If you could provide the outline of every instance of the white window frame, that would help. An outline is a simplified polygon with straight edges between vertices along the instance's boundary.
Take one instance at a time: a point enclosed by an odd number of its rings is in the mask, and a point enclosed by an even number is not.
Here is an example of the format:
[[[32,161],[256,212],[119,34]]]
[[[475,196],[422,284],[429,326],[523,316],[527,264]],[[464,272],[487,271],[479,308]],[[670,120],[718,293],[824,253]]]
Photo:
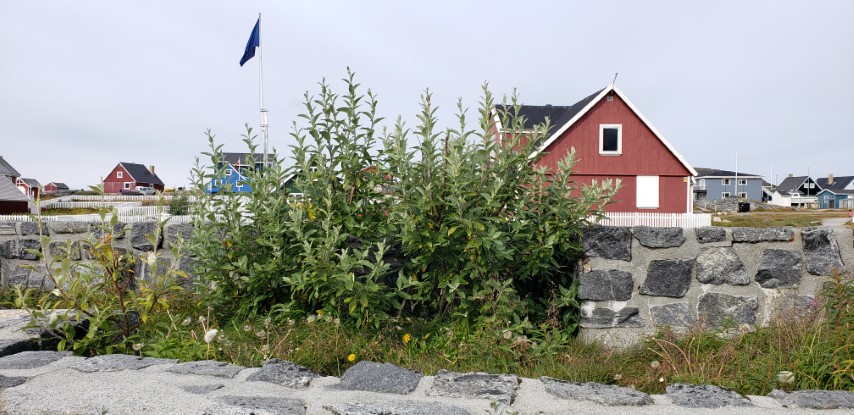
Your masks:
[[[731,184],[731,179],[727,178],[722,178],[722,185],[725,186],[730,186]]]
[[[721,195],[722,199],[724,199],[730,197],[730,192],[722,192]]]
[[[119,179],[122,179],[123,177],[123,172],[121,171],[117,171],[117,176],[115,176]]]
[[[124,185],[124,189],[130,189],[131,183],[133,182],[124,182],[123,185]]]
[[[745,192],[739,192],[738,195],[739,198],[745,198],[746,200],[747,196],[747,193]]]
[[[639,209],[656,209],[660,207],[660,176],[636,176],[636,207]],[[654,198],[652,195],[654,192]]]
[[[232,169],[228,168],[229,169],[225,169],[225,175],[231,175],[232,173]]]
[[[747,185],[747,179],[738,179],[738,184],[739,186],[743,186]]]
[[[599,154],[605,156],[618,156],[622,154],[622,124],[599,124]],[[610,129],[617,129],[617,151],[603,151],[604,129]]]

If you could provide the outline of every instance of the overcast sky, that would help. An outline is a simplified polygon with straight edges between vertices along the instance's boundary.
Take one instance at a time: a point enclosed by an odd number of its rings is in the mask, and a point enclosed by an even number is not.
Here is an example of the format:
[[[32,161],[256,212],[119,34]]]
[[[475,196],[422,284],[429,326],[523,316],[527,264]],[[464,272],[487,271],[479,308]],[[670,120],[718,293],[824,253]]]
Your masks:
[[[735,170],[738,153],[738,170],[779,182],[789,173],[816,177],[854,175],[854,134],[847,130],[854,118],[854,1],[541,1],[297,1],[22,1],[0,0],[0,154],[26,177],[66,183],[74,189],[96,184],[120,161],[152,165],[168,187],[186,186],[195,157],[208,148],[204,133],[209,127],[228,151],[247,151],[240,138],[245,122],[258,127],[258,56],[241,68],[238,63],[259,12],[263,14],[261,27],[265,102],[269,112],[271,145],[285,153],[293,142],[289,135],[306,89],[315,93],[317,82],[326,76],[339,91],[348,66],[356,72],[359,83],[379,94],[379,112],[391,121],[399,114],[412,124],[422,90],[430,88],[448,126],[458,97],[475,112],[484,80],[498,96],[517,88],[525,104],[569,105],[606,86],[619,71],[618,87],[693,166]]]

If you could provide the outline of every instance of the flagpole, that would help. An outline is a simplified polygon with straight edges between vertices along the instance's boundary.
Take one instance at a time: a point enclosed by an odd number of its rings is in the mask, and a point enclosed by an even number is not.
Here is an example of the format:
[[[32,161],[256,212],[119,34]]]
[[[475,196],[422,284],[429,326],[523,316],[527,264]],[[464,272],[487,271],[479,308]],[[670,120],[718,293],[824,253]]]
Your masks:
[[[263,163],[265,169],[267,167],[268,159],[268,128],[267,111],[264,107],[263,90],[263,56],[262,45],[260,41],[260,27],[261,13],[259,13],[258,24],[259,28],[258,32],[259,40],[258,46],[259,58],[259,98],[260,120],[261,133],[263,141]]]

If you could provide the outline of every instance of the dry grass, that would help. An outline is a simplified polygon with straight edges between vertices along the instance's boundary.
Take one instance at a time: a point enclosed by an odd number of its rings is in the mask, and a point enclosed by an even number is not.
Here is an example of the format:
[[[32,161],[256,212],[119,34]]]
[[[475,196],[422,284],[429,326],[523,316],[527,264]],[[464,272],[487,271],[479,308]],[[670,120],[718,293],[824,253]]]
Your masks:
[[[830,218],[847,217],[847,211],[837,210],[818,211],[812,210],[810,211],[786,211],[738,213],[720,214],[714,216],[720,218],[722,222],[713,222],[713,225],[727,227],[754,227],[758,228],[773,227],[782,227],[786,226],[799,227],[821,226],[823,219]]]

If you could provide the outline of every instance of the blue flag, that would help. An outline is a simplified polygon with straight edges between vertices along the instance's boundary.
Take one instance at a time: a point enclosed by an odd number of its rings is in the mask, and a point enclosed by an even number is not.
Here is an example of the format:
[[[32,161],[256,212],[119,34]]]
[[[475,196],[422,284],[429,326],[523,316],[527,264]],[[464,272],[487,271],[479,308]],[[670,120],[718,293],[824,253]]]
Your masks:
[[[240,65],[241,67],[249,60],[255,56],[255,49],[260,46],[260,16],[259,18],[251,33],[251,34],[246,46],[245,51],[240,61]]]

